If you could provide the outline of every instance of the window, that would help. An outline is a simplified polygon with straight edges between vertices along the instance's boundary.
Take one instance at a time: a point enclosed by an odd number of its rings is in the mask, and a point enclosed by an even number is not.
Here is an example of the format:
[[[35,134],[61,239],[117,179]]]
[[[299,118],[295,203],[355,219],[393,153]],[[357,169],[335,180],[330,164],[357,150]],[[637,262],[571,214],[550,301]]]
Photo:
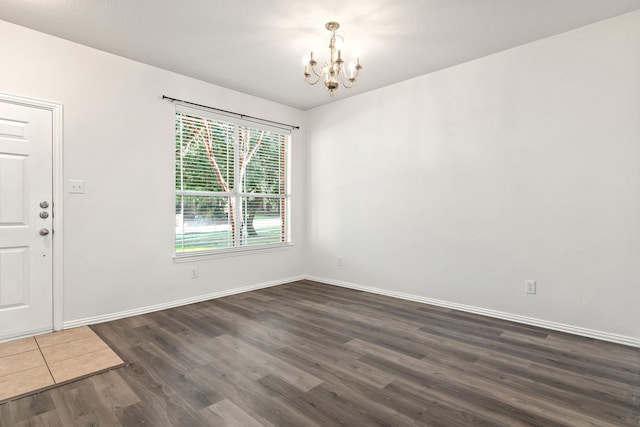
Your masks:
[[[177,257],[254,247],[280,246],[289,242],[288,211],[288,159],[289,133],[283,130],[189,108],[177,106],[175,120],[175,156],[176,220],[175,249]]]

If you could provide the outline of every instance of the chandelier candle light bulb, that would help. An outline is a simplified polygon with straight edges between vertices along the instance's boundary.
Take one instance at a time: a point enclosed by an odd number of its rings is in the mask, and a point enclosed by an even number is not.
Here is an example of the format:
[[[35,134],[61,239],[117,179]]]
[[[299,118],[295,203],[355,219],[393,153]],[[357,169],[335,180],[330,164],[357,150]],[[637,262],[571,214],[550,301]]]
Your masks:
[[[305,64],[304,73],[305,78],[308,84],[315,85],[324,77],[324,83],[331,96],[333,96],[333,92],[338,89],[341,83],[346,88],[351,88],[355,82],[361,69],[363,68],[358,57],[356,57],[356,63],[350,65],[350,71],[348,77],[344,66],[344,61],[342,58],[341,49],[337,49],[337,58],[336,55],[336,38],[343,42],[342,36],[335,34],[340,26],[338,22],[329,22],[324,26],[327,30],[331,31],[331,35],[329,47],[330,51],[330,61],[322,66],[319,71],[316,68],[317,62],[313,56],[313,51],[311,51],[308,64]]]

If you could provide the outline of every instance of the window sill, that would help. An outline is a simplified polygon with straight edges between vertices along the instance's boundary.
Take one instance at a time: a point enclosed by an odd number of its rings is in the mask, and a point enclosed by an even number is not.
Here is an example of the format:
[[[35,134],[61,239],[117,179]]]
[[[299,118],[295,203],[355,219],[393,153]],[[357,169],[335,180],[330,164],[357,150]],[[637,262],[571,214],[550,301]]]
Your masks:
[[[207,251],[201,251],[190,253],[185,253],[175,254],[173,258],[174,263],[183,263],[200,261],[237,256],[245,256],[263,253],[277,252],[278,251],[289,250],[293,247],[293,243],[287,243],[285,244],[270,245],[268,246],[263,245],[259,247],[246,247],[238,248],[222,249]]]

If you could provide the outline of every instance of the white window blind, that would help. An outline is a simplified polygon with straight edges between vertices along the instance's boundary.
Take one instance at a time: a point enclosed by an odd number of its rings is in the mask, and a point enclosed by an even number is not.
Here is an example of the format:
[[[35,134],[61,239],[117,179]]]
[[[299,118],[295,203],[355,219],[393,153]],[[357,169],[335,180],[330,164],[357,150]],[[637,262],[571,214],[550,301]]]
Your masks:
[[[288,216],[288,158],[289,136],[287,131],[180,106],[176,108],[175,125],[175,153],[176,223],[175,248],[177,257],[239,248],[273,246],[289,243]]]

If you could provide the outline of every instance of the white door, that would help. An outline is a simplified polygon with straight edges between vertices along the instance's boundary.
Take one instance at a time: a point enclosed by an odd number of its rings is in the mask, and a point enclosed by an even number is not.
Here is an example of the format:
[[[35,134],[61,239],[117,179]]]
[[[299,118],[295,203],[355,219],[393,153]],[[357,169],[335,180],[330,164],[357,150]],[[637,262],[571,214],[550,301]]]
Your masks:
[[[52,330],[53,323],[52,248],[52,123],[52,111],[5,102],[0,102],[0,340]]]

